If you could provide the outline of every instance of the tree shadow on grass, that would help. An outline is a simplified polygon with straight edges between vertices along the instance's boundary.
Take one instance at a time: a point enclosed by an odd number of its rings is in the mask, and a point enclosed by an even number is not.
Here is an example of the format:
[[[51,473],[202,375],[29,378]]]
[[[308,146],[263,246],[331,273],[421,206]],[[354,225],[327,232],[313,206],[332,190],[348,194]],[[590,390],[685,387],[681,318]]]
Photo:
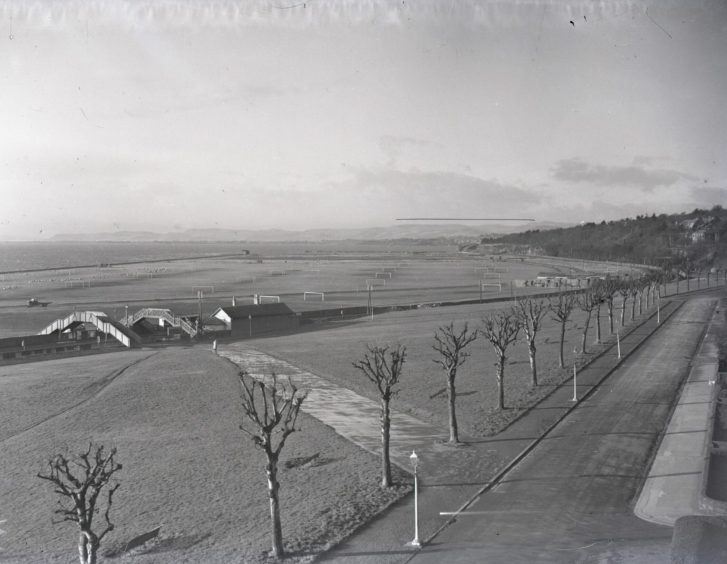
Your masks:
[[[127,543],[122,544],[105,552],[104,556],[110,559],[117,558],[129,554],[137,555],[146,554],[154,554],[172,551],[181,551],[186,550],[198,544],[211,537],[212,533],[209,532],[204,534],[180,536],[172,536],[164,538],[155,538],[134,549],[126,550]]]
[[[340,460],[340,458],[331,458],[321,457],[319,452],[309,456],[297,457],[286,460],[283,465],[286,470],[301,468],[317,467],[326,465]]]

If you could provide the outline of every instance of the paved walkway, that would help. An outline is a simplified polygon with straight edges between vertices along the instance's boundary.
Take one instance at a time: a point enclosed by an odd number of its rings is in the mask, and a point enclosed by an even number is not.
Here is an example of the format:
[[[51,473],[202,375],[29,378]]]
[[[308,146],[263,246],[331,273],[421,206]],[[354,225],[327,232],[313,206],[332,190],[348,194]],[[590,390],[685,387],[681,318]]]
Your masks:
[[[715,514],[700,507],[706,458],[709,454],[712,420],[714,388],[717,376],[719,344],[716,326],[724,323],[724,316],[717,311],[713,315],[707,333],[684,386],[635,507],[635,514],[646,521],[672,526],[679,517],[686,515],[711,515]]]
[[[289,378],[297,387],[308,391],[308,395],[302,406],[302,410],[334,429],[338,434],[372,453],[379,454],[381,449],[381,433],[379,421],[380,407],[378,403],[284,361],[250,348],[241,343],[232,343],[219,346],[218,354],[230,360],[256,379],[272,373]],[[437,441],[446,440],[447,436],[439,429],[406,414],[392,411],[392,420],[390,450],[392,462],[406,469],[410,468],[409,459],[412,449],[423,451]]]

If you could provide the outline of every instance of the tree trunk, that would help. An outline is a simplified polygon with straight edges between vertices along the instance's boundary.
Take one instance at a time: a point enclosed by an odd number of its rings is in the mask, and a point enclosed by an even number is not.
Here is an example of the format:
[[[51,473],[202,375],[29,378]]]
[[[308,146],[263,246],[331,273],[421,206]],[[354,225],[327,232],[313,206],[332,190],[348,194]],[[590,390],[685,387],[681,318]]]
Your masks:
[[[92,539],[87,542],[88,548],[88,564],[97,564],[97,554],[99,546],[98,540]]]
[[[625,313],[627,302],[627,298],[624,297],[622,301],[621,308],[620,324],[622,328],[625,324]]]
[[[643,290],[639,295],[639,315],[641,316],[643,313],[643,307],[644,295]],[[647,310],[648,308],[648,293],[647,295]]]
[[[87,542],[87,538],[84,532],[80,532],[79,535],[78,545],[79,557],[80,564],[89,564],[89,554]]]
[[[504,370],[505,358],[503,357],[498,360],[497,369],[498,395],[498,406],[499,410],[503,410],[505,408],[504,399]]]
[[[561,324],[560,338],[559,357],[559,364],[560,368],[565,368],[564,361],[564,343],[565,327],[566,321],[562,319]]]
[[[389,451],[390,433],[390,417],[389,400],[382,398],[381,413],[382,449],[382,487],[390,487],[392,482],[391,475],[390,455]]]
[[[586,353],[587,339],[587,333],[589,328],[592,312],[590,311],[585,312],[587,313],[582,338],[582,353],[584,354]]]
[[[79,554],[79,559],[81,564],[97,564],[97,555],[100,544],[96,535],[84,525],[79,534],[79,540],[78,544]]]
[[[613,302],[611,301],[612,302],[608,302],[607,306],[608,312],[609,325],[609,329],[611,336],[614,332],[613,321]]]
[[[266,471],[268,478],[268,484],[270,505],[271,525],[272,556],[276,559],[282,559],[284,555],[280,514],[279,499],[279,483],[277,480],[277,456],[272,452],[266,450],[267,462],[266,467]]]
[[[599,304],[596,309],[596,323],[597,321],[596,328],[597,330],[596,343],[601,343],[601,339],[602,337],[601,333],[600,314],[600,304]]]
[[[680,282],[679,277],[677,274],[676,285],[676,293],[678,296],[679,292],[679,284]]]
[[[632,323],[633,322],[635,317],[636,305],[636,296],[632,296],[631,318]]]
[[[456,393],[455,388],[455,380],[454,375],[450,373],[448,376],[447,389],[448,393],[449,413],[449,424],[450,432],[449,443],[459,443],[455,406]]]
[[[536,347],[534,339],[529,340],[529,356],[531,371],[531,383],[534,388],[538,385],[537,373],[536,358]]]

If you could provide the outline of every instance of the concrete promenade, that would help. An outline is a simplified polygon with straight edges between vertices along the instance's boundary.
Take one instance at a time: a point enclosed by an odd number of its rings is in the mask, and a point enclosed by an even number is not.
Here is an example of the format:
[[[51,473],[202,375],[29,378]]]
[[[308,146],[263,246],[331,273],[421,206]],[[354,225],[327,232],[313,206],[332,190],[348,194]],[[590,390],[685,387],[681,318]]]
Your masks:
[[[718,370],[719,336],[718,328],[724,324],[724,316],[717,309],[713,314],[709,327],[672,415],[635,507],[635,514],[646,521],[672,526],[679,517],[686,515],[715,515],[703,508],[701,502],[706,459],[709,454],[713,409],[713,399]]]
[[[492,487],[484,489],[454,520],[419,551],[404,560],[422,564],[448,563],[529,564],[533,562],[558,564],[594,562],[630,562],[642,564],[659,564],[670,561],[671,527],[650,523],[635,517],[632,504],[642,485],[653,452],[665,427],[713,309],[714,298],[687,301],[658,332],[630,355],[581,403],[549,431],[519,463]]]

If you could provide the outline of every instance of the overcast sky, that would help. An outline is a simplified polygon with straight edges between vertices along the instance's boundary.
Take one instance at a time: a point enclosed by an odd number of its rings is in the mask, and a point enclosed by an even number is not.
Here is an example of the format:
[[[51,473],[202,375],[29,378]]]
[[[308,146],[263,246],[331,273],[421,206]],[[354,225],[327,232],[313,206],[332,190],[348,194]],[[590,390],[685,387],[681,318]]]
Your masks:
[[[590,221],[727,204],[727,2],[720,0],[599,1],[595,0],[453,1],[440,0],[354,1],[315,0],[223,1],[0,1],[0,239],[45,238],[56,233],[128,230],[171,231],[197,227],[293,229],[389,225],[402,216],[459,216],[532,217],[546,221]]]

